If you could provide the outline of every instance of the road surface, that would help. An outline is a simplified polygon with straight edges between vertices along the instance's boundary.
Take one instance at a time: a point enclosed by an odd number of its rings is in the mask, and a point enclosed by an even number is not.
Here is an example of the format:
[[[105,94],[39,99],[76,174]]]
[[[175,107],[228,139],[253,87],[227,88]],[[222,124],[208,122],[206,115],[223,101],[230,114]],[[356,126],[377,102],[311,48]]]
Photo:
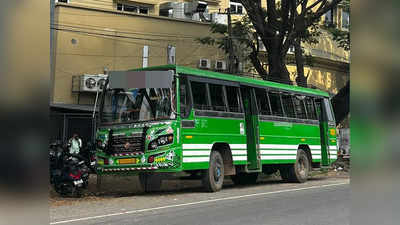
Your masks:
[[[50,208],[50,224],[67,224],[126,225],[130,224],[139,225],[209,225],[213,224],[224,225],[254,225],[258,224],[279,225],[344,225],[349,224],[349,212],[350,196],[349,180],[344,178],[313,179],[304,184],[288,184],[280,182],[261,183],[257,185],[243,187],[227,186],[219,193],[207,193],[188,191],[183,191],[149,194],[145,194],[115,198],[99,201],[85,201],[63,206]]]

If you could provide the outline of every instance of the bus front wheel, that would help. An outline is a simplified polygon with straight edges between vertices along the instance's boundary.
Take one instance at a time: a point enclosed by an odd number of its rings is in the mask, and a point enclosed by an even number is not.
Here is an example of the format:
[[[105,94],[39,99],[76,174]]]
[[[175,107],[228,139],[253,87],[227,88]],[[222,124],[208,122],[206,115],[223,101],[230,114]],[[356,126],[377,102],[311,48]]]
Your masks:
[[[212,151],[210,158],[210,164],[208,169],[204,171],[203,170],[202,179],[202,183],[206,191],[211,192],[216,192],[222,189],[224,178],[224,166],[223,159],[221,155],[218,151]]]

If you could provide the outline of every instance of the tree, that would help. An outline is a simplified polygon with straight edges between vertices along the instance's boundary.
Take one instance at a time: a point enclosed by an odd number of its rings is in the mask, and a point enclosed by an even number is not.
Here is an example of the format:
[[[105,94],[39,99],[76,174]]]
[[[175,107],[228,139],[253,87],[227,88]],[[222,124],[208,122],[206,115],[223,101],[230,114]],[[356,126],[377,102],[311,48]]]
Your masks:
[[[268,54],[268,79],[282,82],[283,83],[290,83],[289,74],[286,64],[287,53],[291,45],[298,46],[298,56],[300,56],[299,42],[307,38],[310,33],[310,28],[317,23],[324,14],[336,6],[343,0],[270,0],[266,0],[267,9],[262,8],[261,0],[239,0],[246,10],[250,20],[258,36],[266,47]],[[299,67],[301,67],[301,62],[299,62]]]
[[[262,61],[259,57],[260,49],[260,44],[259,39],[257,34],[254,30],[248,16],[246,15],[239,20],[232,23],[232,43],[235,50],[235,57],[239,59],[249,59],[253,65],[255,69],[262,79],[267,80],[267,72],[263,65],[262,66]],[[203,44],[212,45],[217,45],[217,47],[224,50],[228,54],[229,45],[230,43],[228,40],[228,26],[223,24],[218,24],[212,23],[210,29],[211,33],[220,35],[218,37],[208,36],[202,38],[198,38],[197,41]]]

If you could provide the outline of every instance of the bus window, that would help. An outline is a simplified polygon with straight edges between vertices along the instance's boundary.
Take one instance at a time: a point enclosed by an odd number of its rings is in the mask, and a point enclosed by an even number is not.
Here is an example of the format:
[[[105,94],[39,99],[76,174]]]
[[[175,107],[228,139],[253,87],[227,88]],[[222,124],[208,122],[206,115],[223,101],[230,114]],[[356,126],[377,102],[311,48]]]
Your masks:
[[[283,117],[283,111],[280,96],[280,94],[276,92],[270,92],[268,93],[271,106],[272,111],[272,115],[277,116]]]
[[[331,105],[329,99],[326,99],[325,97],[324,102],[324,107],[326,110],[327,117],[328,121],[332,122],[336,121],[334,120],[334,116],[333,114]]]
[[[270,107],[267,94],[265,89],[256,88],[255,90],[257,102],[259,113],[259,114],[264,115],[271,115]]]
[[[225,85],[226,90],[228,105],[230,113],[231,112],[242,112],[241,108],[239,103],[240,103],[239,93],[239,89],[238,87],[226,86]]]
[[[206,84],[204,83],[192,81],[191,84],[191,88],[193,99],[193,105],[195,109],[205,110],[210,108],[209,107],[207,101],[208,97],[207,93]]]
[[[295,118],[296,116],[293,103],[292,96],[288,94],[282,94],[282,102],[284,110],[286,117]]]
[[[181,78],[180,81],[180,109],[181,117],[183,118],[187,118],[189,115],[190,111],[190,107],[188,99],[188,92],[187,85],[187,81],[185,78]]]
[[[226,105],[225,105],[223,92],[222,85],[210,84],[209,85],[210,94],[212,110],[219,111],[227,111],[226,109]]]
[[[314,106],[313,102],[313,98],[309,97],[306,97],[305,101],[307,113],[307,118],[312,120],[316,120],[318,119],[317,116]]]
[[[302,119],[307,119],[307,117],[305,105],[305,96],[294,96],[293,99],[295,107],[296,113],[297,118]]]

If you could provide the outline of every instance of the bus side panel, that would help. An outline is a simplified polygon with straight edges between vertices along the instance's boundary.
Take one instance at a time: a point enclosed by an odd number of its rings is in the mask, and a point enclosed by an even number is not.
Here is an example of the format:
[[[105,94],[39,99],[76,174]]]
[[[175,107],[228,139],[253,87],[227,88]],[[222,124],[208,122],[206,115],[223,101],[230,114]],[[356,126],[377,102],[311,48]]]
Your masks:
[[[263,164],[282,164],[293,163],[296,161],[297,149],[300,144],[305,144],[309,146],[312,154],[313,162],[319,162],[321,158],[320,134],[318,125],[304,124],[273,121],[260,121],[260,140],[261,158]]]
[[[194,123],[194,128],[182,128],[183,158],[183,170],[188,170],[207,169],[209,166],[209,159],[211,152],[214,143],[228,143],[232,151],[232,156],[235,164],[247,164],[246,147],[246,137],[244,133],[241,134],[241,126],[243,127],[244,119],[239,119],[216,117],[197,116],[188,119],[193,119]]]

